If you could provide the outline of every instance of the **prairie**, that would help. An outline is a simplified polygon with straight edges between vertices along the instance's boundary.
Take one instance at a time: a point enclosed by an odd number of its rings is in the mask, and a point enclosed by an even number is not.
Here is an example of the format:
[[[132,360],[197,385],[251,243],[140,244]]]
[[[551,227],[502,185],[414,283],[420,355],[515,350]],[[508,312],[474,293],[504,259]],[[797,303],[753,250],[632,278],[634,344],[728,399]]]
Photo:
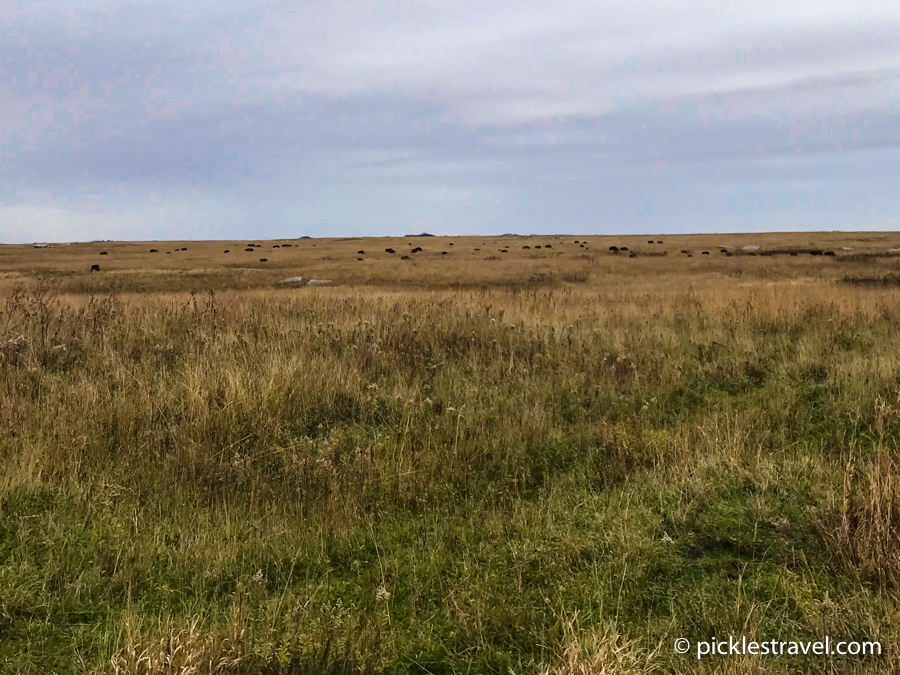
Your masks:
[[[888,672],[900,669],[900,260],[900,232],[693,235],[427,237],[195,242],[112,242],[0,247],[0,668],[3,672],[498,673]],[[707,656],[674,652],[676,637],[694,642],[733,635],[759,640],[880,640],[881,656]],[[278,281],[290,276],[330,280],[330,286],[286,287]]]

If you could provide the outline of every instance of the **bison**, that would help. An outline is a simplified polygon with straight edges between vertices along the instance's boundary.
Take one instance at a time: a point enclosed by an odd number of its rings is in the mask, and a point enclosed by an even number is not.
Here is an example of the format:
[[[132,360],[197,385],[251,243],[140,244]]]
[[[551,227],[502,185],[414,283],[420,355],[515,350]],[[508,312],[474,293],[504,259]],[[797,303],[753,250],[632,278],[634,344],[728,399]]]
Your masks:
[[[99,264],[92,264],[90,270],[92,272],[96,271],[100,271],[100,267]]]

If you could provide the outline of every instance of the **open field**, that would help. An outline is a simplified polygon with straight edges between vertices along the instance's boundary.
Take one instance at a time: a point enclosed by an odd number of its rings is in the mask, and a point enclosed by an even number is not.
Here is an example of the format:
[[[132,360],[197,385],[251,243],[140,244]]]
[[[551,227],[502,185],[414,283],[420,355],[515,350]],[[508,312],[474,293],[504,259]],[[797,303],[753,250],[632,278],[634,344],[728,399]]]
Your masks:
[[[599,673],[887,672],[900,670],[900,260],[900,232],[670,236],[419,237],[376,239],[114,243],[0,247],[0,672]],[[878,640],[880,657],[707,657],[675,654],[673,640],[731,636],[763,640]],[[283,287],[277,281],[295,276],[332,280],[328,287]]]

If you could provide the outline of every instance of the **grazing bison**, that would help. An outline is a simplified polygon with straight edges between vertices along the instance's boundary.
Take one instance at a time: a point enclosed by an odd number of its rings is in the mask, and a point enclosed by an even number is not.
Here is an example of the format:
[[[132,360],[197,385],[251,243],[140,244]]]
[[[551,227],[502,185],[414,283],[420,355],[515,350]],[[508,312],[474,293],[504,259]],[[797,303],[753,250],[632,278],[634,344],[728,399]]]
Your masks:
[[[411,259],[409,255],[402,255],[400,259],[403,260],[409,260]]]
[[[268,262],[269,259],[267,258],[260,258],[259,261],[262,262]]]
[[[617,253],[619,251],[619,247],[617,246],[610,246],[608,250],[613,253]]]
[[[543,247],[540,245],[535,245],[534,249],[540,249]]]
[[[225,255],[226,254],[230,253],[230,249],[225,249],[227,250],[224,250]]]
[[[551,248],[553,247],[549,244],[545,244],[544,247],[545,248]]]
[[[254,248],[250,247],[246,248],[245,247],[245,252],[254,252]]]
[[[292,244],[283,244],[280,246],[285,247],[292,247]]]
[[[414,254],[415,253],[421,252],[423,251],[422,247],[416,247],[412,249],[411,250],[410,252]]]
[[[358,257],[357,260],[358,261],[362,261],[365,260],[361,257]]]
[[[648,240],[647,243],[650,244],[654,244],[654,240]]]
[[[441,255],[448,255],[448,252],[447,251],[443,251],[442,250]]]
[[[623,246],[618,249],[621,251],[629,251],[629,248],[625,246]]]
[[[396,251],[392,248],[384,248],[385,252],[389,254],[394,254],[395,252]]]
[[[657,240],[656,243],[659,244],[663,244],[663,241],[661,240]]]
[[[482,249],[478,248],[474,248],[473,251],[479,251]]]
[[[819,256],[823,255],[824,251],[817,249],[812,249],[814,250],[810,250],[810,254],[814,256]]]
[[[531,248],[531,247],[527,245],[523,245],[522,248],[523,250],[527,250]]]
[[[836,255],[834,251],[832,250],[827,250],[829,251],[825,251],[824,254],[826,256],[834,257]]]
[[[98,254],[101,255],[108,255],[108,252],[106,251],[102,251]]]
[[[90,270],[92,272],[96,271],[100,271],[100,267],[99,264],[92,264]]]
[[[159,251],[156,249],[150,249],[149,252],[152,253],[156,253]]]
[[[273,249],[277,249],[281,246],[276,244],[272,246]]]
[[[710,255],[710,252],[708,251],[702,251],[701,254],[704,255]]]
[[[365,255],[365,251],[363,250],[358,250],[357,253],[359,255]]]
[[[688,250],[684,249],[683,248],[680,252],[683,254],[688,254],[689,252]]]

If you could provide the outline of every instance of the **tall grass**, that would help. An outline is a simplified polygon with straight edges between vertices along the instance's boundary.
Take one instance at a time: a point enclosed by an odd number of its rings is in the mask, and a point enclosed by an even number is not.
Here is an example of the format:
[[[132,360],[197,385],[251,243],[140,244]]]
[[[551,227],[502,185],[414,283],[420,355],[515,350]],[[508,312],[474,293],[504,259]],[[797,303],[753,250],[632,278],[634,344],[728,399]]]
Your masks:
[[[627,279],[577,272],[549,283],[438,289],[325,288],[302,294],[268,290],[80,295],[58,286],[24,285],[7,296],[0,327],[0,638],[0,667],[11,672],[528,672],[561,673],[820,671],[823,660],[699,661],[673,653],[673,638],[705,639],[735,633],[767,639],[882,639],[886,655],[877,660],[828,660],[832,670],[881,672],[897,667],[898,533],[898,310],[893,291],[815,281],[753,279],[725,286],[704,276],[676,289],[645,278]]]

